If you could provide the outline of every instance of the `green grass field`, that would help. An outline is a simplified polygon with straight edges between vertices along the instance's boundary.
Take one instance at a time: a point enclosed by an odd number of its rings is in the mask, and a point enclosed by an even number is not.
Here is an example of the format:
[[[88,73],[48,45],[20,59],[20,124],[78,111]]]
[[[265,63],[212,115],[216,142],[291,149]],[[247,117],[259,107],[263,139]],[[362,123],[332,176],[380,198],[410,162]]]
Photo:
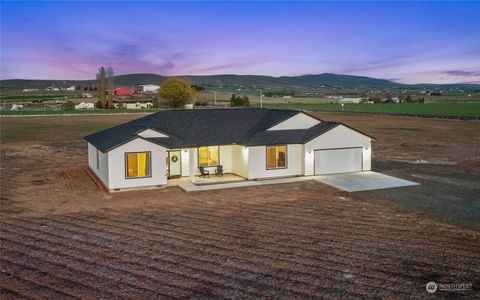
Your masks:
[[[357,112],[394,113],[420,115],[438,115],[461,116],[478,116],[480,119],[480,103],[428,103],[424,104],[410,103],[402,104],[345,104],[343,108],[343,112]],[[134,109],[114,109],[110,110],[98,109],[91,109],[89,110],[40,110],[0,111],[0,115],[47,115],[80,114],[96,114],[129,113],[138,113],[155,112],[159,109],[144,109],[140,110]],[[289,104],[269,103],[262,106],[265,108],[290,109],[311,110],[338,111],[342,111],[341,104],[305,104],[295,103]],[[252,107],[259,107],[259,103],[254,103]]]
[[[0,96],[0,102],[26,102],[37,101],[58,100],[63,100],[65,96],[69,96],[67,97],[73,96],[78,94],[67,94],[63,93],[62,94],[58,94],[36,95],[4,95]]]
[[[366,112],[389,113],[414,114],[434,115],[473,116],[480,116],[480,103],[426,103],[422,104],[416,103],[409,103],[395,104],[389,103],[391,104],[344,104],[343,111],[348,112]],[[342,107],[340,104],[305,104],[263,104],[263,107],[269,108],[290,109],[315,110],[323,110],[342,111]],[[259,107],[259,104],[255,103],[255,107]]]
[[[89,133],[98,131],[109,128],[117,124],[117,122],[106,119],[101,121],[83,121],[83,119],[78,120],[74,118],[68,122],[65,122],[58,119],[46,121],[44,121],[45,119],[31,118],[22,119],[20,122],[13,118],[2,121],[0,140],[1,143],[16,141],[16,142],[29,141],[33,141],[45,139],[45,135],[54,137],[68,134],[72,136],[83,136]]]

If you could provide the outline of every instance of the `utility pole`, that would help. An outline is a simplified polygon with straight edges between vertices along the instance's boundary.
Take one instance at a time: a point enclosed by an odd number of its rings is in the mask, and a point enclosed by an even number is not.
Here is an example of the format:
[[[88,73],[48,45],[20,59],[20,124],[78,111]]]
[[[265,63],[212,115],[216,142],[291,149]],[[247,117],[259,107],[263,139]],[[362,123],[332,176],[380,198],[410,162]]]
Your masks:
[[[261,89],[260,90],[260,108],[263,108],[263,100],[262,102],[263,98],[263,93]]]

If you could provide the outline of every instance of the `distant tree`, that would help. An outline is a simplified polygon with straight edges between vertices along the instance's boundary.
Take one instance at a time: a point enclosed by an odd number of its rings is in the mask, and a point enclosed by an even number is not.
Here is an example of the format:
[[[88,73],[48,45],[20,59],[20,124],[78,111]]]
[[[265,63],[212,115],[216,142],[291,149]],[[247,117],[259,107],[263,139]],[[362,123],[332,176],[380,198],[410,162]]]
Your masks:
[[[377,96],[370,96],[369,98],[369,102],[370,101],[374,103],[381,103],[381,97]]]
[[[242,98],[243,105],[241,106],[248,107],[250,106],[250,102],[248,96],[244,95]]]
[[[113,102],[114,82],[114,72],[112,67],[108,67],[106,70],[106,83],[107,97],[105,105],[106,106],[105,108],[111,109],[115,108]]]
[[[159,91],[158,94],[160,97],[165,99],[170,107],[177,108],[183,108],[187,103],[191,103],[195,98],[195,91],[188,82],[182,79],[178,78],[170,78],[163,82]]]
[[[64,104],[63,106],[65,110],[71,110],[75,109],[75,103],[71,100],[67,100]]]
[[[106,106],[106,87],[107,73],[104,67],[102,66],[96,76],[97,80],[97,95],[102,104],[100,108],[105,108]]]
[[[246,107],[250,106],[250,102],[248,96],[244,95],[245,96],[237,96],[234,94],[232,94],[230,101],[231,106],[239,107],[240,106]]]
[[[411,96],[409,95],[407,95],[405,99],[406,102],[409,103],[413,102],[413,100]]]
[[[425,98],[421,97],[420,96],[417,100],[418,103],[424,103],[425,102]]]
[[[196,91],[201,91],[206,89],[202,86],[198,85],[192,85],[192,88]]]
[[[102,100],[99,99],[95,104],[95,108],[100,109],[104,108],[103,107],[103,103]]]
[[[158,108],[160,107],[159,102],[157,98],[154,98],[152,101],[152,108]]]

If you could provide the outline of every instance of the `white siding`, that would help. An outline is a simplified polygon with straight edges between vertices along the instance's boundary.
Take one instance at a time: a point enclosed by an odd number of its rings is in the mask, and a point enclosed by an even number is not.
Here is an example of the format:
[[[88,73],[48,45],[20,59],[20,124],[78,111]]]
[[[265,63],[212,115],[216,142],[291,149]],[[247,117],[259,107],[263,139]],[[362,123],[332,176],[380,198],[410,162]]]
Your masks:
[[[189,158],[189,150],[191,149],[181,149],[181,153],[182,171],[182,176],[189,176],[189,169],[190,171],[189,163],[190,165]]]
[[[312,151],[316,149],[346,148],[355,147],[363,147],[365,148],[370,146],[371,138],[370,138],[347,127],[343,125],[339,125],[333,129],[314,139],[310,141],[305,144],[305,151]]]
[[[340,148],[363,147],[362,153],[363,159],[363,171],[371,170],[371,138],[353,130],[343,125],[339,125],[339,126],[310,141],[305,144],[305,175],[309,176],[314,174],[313,155],[315,149],[329,149]]]
[[[371,142],[370,145],[369,144],[368,148],[363,148],[363,171],[370,171],[371,169],[371,155],[372,151],[371,146]]]
[[[304,163],[305,161],[304,170],[304,174],[305,176],[309,176],[314,175],[314,151],[304,151],[305,155],[305,158]]]
[[[303,129],[307,129],[319,123],[320,123],[320,121],[304,113],[298,113],[298,114],[272,127],[267,130],[282,130]]]
[[[151,143],[140,138],[138,138],[111,150],[108,154],[110,163],[109,166],[109,189],[116,189],[155,186],[162,185],[166,185],[167,181],[166,162],[166,149],[158,145]],[[146,151],[151,151],[151,177],[145,178],[137,178],[127,179],[125,172],[125,153],[132,152],[143,152]]]
[[[237,145],[233,145],[231,146],[232,158],[232,173],[236,174],[245,178],[248,178],[248,164],[249,152],[248,148],[243,146]]]
[[[266,167],[266,146],[261,146],[249,147],[248,159],[249,173],[248,179],[255,179],[279,177],[304,175],[304,145],[287,145],[287,168],[267,170]]]
[[[224,146],[220,146],[220,163],[223,167],[223,171],[226,173],[231,173],[232,171],[232,146],[230,145],[226,145]]]
[[[104,184],[104,185],[108,187],[109,182],[108,169],[108,155],[107,153],[103,153],[99,150],[99,167],[97,170],[97,148],[91,144],[89,142],[88,145],[88,159],[89,165],[91,169],[96,175]]]

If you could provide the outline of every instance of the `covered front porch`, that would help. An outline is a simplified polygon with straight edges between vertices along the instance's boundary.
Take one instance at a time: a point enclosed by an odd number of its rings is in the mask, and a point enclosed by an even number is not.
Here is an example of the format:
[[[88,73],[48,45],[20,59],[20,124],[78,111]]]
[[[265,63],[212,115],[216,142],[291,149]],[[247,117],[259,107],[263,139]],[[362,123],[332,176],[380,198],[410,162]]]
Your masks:
[[[167,186],[176,186],[188,182],[198,185],[203,185],[223,183],[228,183],[245,181],[247,177],[248,156],[248,152],[244,146],[236,145],[219,145],[217,146],[206,146],[194,148],[170,149],[166,150],[166,166]]]
[[[211,175],[210,177],[195,176],[195,180],[193,182],[196,185],[208,185],[213,184],[230,183],[246,181],[246,179],[235,174],[229,173],[222,176]],[[167,181],[167,186],[178,186],[187,183],[192,183],[191,179],[188,177],[181,177],[179,178],[172,178]]]

